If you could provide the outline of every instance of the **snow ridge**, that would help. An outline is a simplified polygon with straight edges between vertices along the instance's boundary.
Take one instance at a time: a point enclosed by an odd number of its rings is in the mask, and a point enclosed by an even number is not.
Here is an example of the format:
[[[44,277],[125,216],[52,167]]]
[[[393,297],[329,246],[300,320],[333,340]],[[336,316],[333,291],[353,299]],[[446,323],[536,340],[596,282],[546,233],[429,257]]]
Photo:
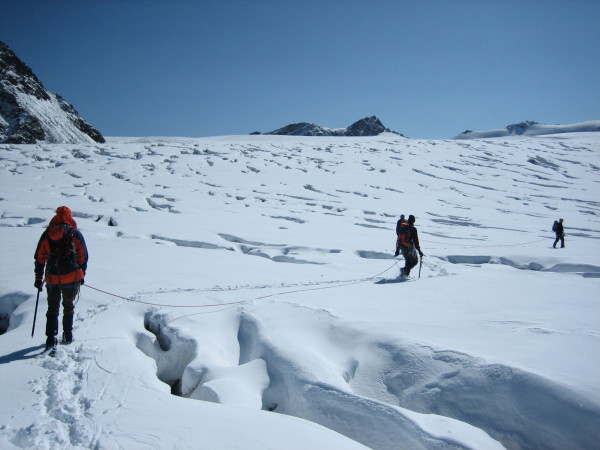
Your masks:
[[[448,418],[475,425],[510,448],[563,448],[567,446],[590,448],[596,440],[595,423],[600,415],[600,408],[589,400],[539,376],[499,364],[490,364],[464,354],[386,340],[371,342],[369,337],[341,323],[326,327],[319,313],[296,307],[290,313],[296,316],[315,315],[304,322],[317,325],[302,331],[325,343],[331,354],[307,355],[306,361],[315,356],[319,360],[304,367],[296,367],[299,361],[289,357],[303,351],[304,342],[287,341],[282,348],[279,336],[272,335],[273,324],[248,314],[241,313],[237,331],[232,327],[232,338],[237,340],[239,356],[233,355],[227,368],[197,352],[192,341],[170,327],[165,315],[149,315],[145,320],[153,323],[157,347],[148,346],[145,339],[137,346],[157,361],[159,379],[168,384],[180,383],[179,395],[246,408],[260,408],[310,420],[358,441],[371,448],[392,448],[401,441],[411,448],[490,448],[484,434],[471,430],[466,433],[474,441],[456,440],[438,431],[442,422],[454,429],[459,425]],[[202,341],[216,343],[223,339],[222,328],[217,335],[204,334]],[[333,354],[345,355],[335,364]],[[255,386],[240,380],[257,380]],[[509,421],[504,415],[504,411],[512,411]],[[437,420],[436,433],[430,428]],[[387,433],[378,432],[383,425]],[[532,427],[543,431],[532,433]],[[361,423],[364,427],[356,428],[355,423]]]
[[[567,133],[590,132],[596,132],[600,131],[600,120],[595,120],[565,125],[547,125],[532,121],[527,121],[515,124],[509,125],[504,129],[491,130],[487,131],[477,131],[467,130],[452,139],[458,140],[465,139],[481,139],[512,136],[530,136],[547,135]]]

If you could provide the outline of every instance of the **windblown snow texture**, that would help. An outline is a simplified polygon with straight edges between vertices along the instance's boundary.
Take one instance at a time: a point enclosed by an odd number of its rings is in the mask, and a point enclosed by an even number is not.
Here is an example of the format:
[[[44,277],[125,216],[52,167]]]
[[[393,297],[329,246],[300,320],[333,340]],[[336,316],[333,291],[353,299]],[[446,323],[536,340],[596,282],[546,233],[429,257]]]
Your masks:
[[[591,449],[600,441],[600,271],[599,132],[538,137],[512,136],[497,139],[432,141],[414,140],[387,133],[374,137],[235,136],[211,138],[113,138],[102,144],[0,144],[0,349],[0,399],[0,448],[80,449],[145,448],[426,449]],[[74,344],[58,347],[55,359],[43,355],[45,298],[41,295],[35,339],[30,339],[35,303],[32,257],[37,241],[57,207],[65,204],[72,210],[88,246],[91,260],[75,311]],[[404,260],[394,258],[398,215],[414,213],[424,257],[421,278],[399,279]],[[567,248],[553,249],[552,222],[563,217]]]

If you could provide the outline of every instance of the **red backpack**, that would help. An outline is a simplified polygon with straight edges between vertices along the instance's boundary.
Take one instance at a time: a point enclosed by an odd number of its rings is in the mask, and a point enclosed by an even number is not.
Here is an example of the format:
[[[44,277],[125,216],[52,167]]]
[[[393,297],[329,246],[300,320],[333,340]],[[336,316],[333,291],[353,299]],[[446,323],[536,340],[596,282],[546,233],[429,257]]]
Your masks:
[[[401,226],[398,235],[399,244],[405,248],[410,248],[413,244],[411,229],[411,225],[405,222]]]

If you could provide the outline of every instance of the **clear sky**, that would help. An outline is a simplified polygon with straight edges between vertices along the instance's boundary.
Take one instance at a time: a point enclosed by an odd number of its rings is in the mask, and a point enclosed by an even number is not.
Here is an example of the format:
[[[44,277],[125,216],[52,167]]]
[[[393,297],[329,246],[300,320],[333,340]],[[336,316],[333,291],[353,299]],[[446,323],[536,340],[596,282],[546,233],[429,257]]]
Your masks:
[[[49,90],[60,94],[105,136],[214,136],[270,131],[291,123],[307,121],[328,127],[345,127],[361,118],[376,114],[388,128],[414,138],[450,138],[467,129],[488,131],[528,119],[553,125],[600,119],[600,0],[105,0],[0,0],[0,36],[37,75]]]

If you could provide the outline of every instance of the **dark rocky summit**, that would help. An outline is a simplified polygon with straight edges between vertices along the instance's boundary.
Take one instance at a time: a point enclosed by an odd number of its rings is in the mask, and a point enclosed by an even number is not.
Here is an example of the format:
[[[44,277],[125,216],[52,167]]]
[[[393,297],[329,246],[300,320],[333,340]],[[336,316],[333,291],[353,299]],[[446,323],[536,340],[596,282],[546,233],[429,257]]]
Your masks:
[[[376,136],[384,132],[399,134],[385,127],[379,119],[375,116],[371,116],[359,120],[346,128],[327,128],[313,123],[305,122],[291,124],[276,130],[265,133],[263,134],[272,135],[309,136]],[[261,134],[258,131],[251,134]]]

